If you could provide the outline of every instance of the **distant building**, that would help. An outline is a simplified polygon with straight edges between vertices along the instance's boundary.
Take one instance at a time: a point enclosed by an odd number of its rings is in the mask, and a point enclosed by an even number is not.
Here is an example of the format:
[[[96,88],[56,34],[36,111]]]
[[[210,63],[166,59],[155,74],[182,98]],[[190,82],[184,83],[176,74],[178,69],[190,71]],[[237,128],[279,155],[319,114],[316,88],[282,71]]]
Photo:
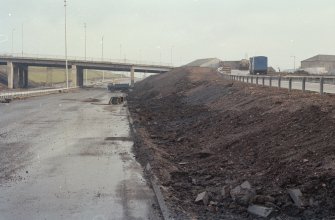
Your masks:
[[[240,61],[222,61],[221,64],[222,62],[222,66],[227,66],[231,68],[233,70],[238,70],[240,65]]]
[[[268,71],[267,69],[268,73],[275,73],[277,71],[272,67],[268,67]]]
[[[228,66],[233,70],[249,70],[249,60],[243,59],[239,61],[222,61],[222,66]]]
[[[312,74],[335,74],[335,55],[317,55],[315,56],[305,60],[301,61],[301,69]]]
[[[214,69],[218,69],[220,67],[224,69],[225,69],[226,72],[230,72],[232,70],[248,70],[249,68],[249,60],[245,60],[245,59],[238,61],[223,61],[219,59],[215,58],[208,58],[204,59],[199,59],[192,62],[186,65],[186,66],[199,67],[209,67]]]
[[[216,58],[207,58],[205,59],[199,59],[192,62],[186,65],[186,66],[195,67],[207,67],[216,69],[220,67],[221,60]]]

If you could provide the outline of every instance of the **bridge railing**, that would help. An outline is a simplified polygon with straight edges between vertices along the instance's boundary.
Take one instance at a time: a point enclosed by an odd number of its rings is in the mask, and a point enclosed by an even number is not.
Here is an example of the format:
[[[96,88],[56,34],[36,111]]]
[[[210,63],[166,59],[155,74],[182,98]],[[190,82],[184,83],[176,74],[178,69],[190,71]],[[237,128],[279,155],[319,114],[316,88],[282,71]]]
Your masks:
[[[335,76],[275,76],[253,75],[233,75],[221,74],[227,79],[241,82],[253,84],[263,86],[275,87],[280,88],[285,88],[290,91],[295,90],[300,90],[304,92],[308,91],[317,92],[321,94],[327,93],[331,94],[335,94]]]
[[[101,58],[88,57],[72,56],[68,56],[68,60],[75,61],[81,61],[102,62],[106,62],[117,63],[128,64],[147,65],[164,66],[169,67],[173,67],[172,63],[157,62],[138,60],[123,59]],[[61,60],[65,60],[64,56],[51,55],[33,54],[29,54],[23,53],[25,54],[19,53],[15,53],[13,54],[0,54],[0,57],[10,58],[31,59],[35,59],[33,58],[40,59]]]
[[[60,93],[68,91],[72,89],[76,89],[76,87],[72,87],[70,88],[60,88],[52,89],[34,90],[27,91],[11,92],[0,92],[0,101],[3,101],[7,99],[23,98],[28,97],[44,95],[49,94]]]

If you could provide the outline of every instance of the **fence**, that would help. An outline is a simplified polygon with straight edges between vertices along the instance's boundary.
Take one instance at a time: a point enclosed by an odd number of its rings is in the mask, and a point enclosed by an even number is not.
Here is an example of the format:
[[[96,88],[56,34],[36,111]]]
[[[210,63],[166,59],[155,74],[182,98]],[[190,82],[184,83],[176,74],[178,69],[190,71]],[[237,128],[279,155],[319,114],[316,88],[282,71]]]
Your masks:
[[[321,95],[325,93],[335,94],[335,77],[329,76],[267,76],[257,75],[253,76],[249,75],[222,75],[228,79],[258,85],[288,89],[289,91],[293,90],[300,90],[303,92],[309,91],[316,92],[320,93]]]
[[[17,98],[21,98],[34,96],[38,96],[48,94],[58,93],[70,90],[71,89],[76,89],[74,88],[68,88],[70,89],[64,88],[56,88],[58,89],[53,89],[35,90],[29,91],[11,92],[0,92],[0,101],[3,100]]]

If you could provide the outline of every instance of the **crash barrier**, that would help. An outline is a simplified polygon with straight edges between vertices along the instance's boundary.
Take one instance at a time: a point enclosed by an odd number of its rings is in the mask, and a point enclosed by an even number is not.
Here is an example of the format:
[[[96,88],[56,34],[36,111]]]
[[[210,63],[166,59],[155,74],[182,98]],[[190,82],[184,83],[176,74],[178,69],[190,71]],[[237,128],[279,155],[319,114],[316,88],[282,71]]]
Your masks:
[[[335,94],[335,76],[274,76],[252,75],[254,76],[248,75],[228,75],[224,74],[223,76],[227,79],[241,82],[264,86],[274,87],[281,88],[285,88],[290,91],[295,90],[300,90],[303,92],[310,91],[320,93],[321,95],[325,93]]]
[[[8,102],[13,99],[19,98],[23,98],[28,97],[37,96],[49,94],[58,93],[64,92],[72,89],[76,89],[73,87],[70,88],[63,88],[51,89],[35,90],[29,91],[11,92],[0,92],[0,102]]]

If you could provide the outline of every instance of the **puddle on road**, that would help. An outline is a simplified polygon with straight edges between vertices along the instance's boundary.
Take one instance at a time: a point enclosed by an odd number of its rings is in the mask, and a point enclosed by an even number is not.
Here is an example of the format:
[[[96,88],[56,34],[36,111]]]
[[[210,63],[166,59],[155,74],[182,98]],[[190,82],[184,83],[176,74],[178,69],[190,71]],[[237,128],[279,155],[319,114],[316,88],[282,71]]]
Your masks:
[[[93,102],[91,103],[97,102],[101,102],[101,100],[96,98],[88,98],[81,101],[84,102]]]
[[[132,138],[128,137],[106,137],[105,140],[108,141],[132,141]]]

